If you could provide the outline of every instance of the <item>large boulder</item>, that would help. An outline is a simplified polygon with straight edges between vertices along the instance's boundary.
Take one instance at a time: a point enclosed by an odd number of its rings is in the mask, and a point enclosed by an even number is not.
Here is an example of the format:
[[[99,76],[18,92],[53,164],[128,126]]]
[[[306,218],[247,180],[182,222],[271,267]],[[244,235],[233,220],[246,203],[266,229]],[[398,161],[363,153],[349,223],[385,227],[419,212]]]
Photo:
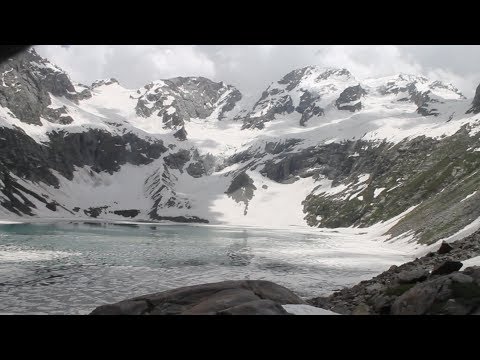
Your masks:
[[[461,262],[457,261],[453,261],[447,260],[439,265],[433,269],[431,274],[432,276],[437,275],[444,275],[452,273],[461,269],[463,265]]]
[[[416,285],[397,298],[392,305],[391,310],[391,315],[418,315],[441,314],[455,315],[462,314],[468,314],[480,307],[480,286],[474,282],[472,277],[463,273],[456,272],[451,274],[438,277]]]
[[[420,268],[422,269],[417,269],[409,271],[403,271],[399,273],[397,277],[397,281],[401,284],[406,284],[419,282],[424,280],[427,279],[427,278],[429,274],[428,270],[424,269]]]
[[[444,241],[441,245],[437,252],[439,254],[445,254],[450,252],[454,248],[451,245]]]
[[[278,303],[271,300],[264,299],[266,300],[256,300],[241,304],[219,312],[218,315],[288,315],[289,313]]]
[[[219,314],[226,315],[260,315],[289,314],[280,306],[287,304],[306,304],[303,300],[286,288],[268,281],[254,280],[241,280],[239,281],[228,281],[190,286],[142,296],[126,300],[113,304],[103,305],[92,311],[91,315],[215,315]]]

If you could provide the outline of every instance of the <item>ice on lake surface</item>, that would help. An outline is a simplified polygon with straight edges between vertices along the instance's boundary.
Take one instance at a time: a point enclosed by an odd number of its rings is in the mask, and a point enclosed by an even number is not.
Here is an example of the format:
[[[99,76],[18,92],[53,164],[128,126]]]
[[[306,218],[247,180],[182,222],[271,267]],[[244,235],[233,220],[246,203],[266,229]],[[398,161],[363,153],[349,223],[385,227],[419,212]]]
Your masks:
[[[14,224],[0,225],[0,314],[87,314],[97,306],[141,295],[189,285],[226,280],[254,279],[270,280],[287,287],[303,297],[319,296],[372,277],[394,264],[399,264],[409,260],[405,254],[372,241],[362,241],[350,236],[331,238],[320,233],[265,229],[197,226],[183,225],[129,225],[74,223],[65,222],[45,224]]]

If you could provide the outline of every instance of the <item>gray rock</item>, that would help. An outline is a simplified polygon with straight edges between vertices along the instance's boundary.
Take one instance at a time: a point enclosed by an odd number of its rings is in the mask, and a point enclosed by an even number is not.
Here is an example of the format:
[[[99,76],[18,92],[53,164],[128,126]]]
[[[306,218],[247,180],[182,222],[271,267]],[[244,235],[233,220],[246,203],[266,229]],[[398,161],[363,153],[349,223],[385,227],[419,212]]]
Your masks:
[[[465,274],[463,273],[457,272],[449,275],[452,281],[459,283],[470,283],[474,281],[474,280],[472,277]]]
[[[469,276],[473,278],[476,282],[480,284],[480,266],[470,266],[472,267],[467,267],[463,272],[464,274]]]
[[[97,308],[91,313],[96,315],[109,314],[131,314],[174,315],[215,314],[219,313],[226,314],[270,314],[278,312],[283,314],[287,313],[284,309],[280,310],[279,306],[287,304],[305,304],[305,302],[288,289],[274,283],[266,281],[244,280],[240,281],[228,281],[184,287],[125,300],[115,304],[104,305]],[[259,300],[268,300],[268,302],[259,302]]]
[[[224,310],[243,304],[260,299],[252,291],[241,288],[236,288],[234,289],[228,289],[222,290],[213,294],[194,306],[182,312],[183,315],[189,315],[202,314],[213,315]]]
[[[391,308],[391,315],[419,315],[426,314],[431,307],[437,302],[442,302],[447,300],[452,294],[450,287],[452,281],[447,277],[444,276],[439,278],[421,283],[418,284],[397,298],[394,302]]]
[[[131,300],[129,301],[123,301],[115,304],[103,305],[97,308],[90,313],[90,315],[142,315],[150,308],[147,302],[143,300]]]
[[[386,271],[391,272],[396,272],[398,268],[398,267],[397,265],[393,265]]]
[[[441,312],[447,315],[465,315],[469,314],[472,308],[471,306],[466,305],[459,302],[454,299],[449,299],[444,306]]]
[[[391,305],[393,304],[394,298],[386,295],[384,293],[380,293],[380,294],[375,295],[371,300],[374,312],[377,314],[381,314],[385,315],[390,313]]]
[[[374,283],[374,284],[369,285],[364,289],[369,293],[376,293],[383,289],[384,287],[383,285],[378,283]]]
[[[369,315],[371,314],[371,310],[369,306],[364,303],[362,303],[355,307],[355,308],[352,313],[352,315]]]
[[[218,312],[218,315],[289,315],[289,313],[278,303],[271,300],[255,300],[246,303],[229,308],[229,309]]]
[[[429,271],[425,269],[416,269],[415,270],[407,271],[403,271],[401,272],[397,275],[397,279],[400,284],[406,284],[419,282],[424,280],[427,279],[428,275],[429,275]]]
[[[336,304],[330,308],[330,310],[336,313],[344,315],[351,315],[352,311],[348,305],[346,304]]]

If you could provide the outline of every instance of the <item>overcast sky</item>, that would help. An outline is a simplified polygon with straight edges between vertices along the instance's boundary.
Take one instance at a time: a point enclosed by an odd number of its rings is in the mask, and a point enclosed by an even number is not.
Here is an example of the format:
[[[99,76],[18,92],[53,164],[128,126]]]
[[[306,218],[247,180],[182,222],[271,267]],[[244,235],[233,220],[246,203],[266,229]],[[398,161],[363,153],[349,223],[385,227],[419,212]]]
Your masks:
[[[178,76],[202,76],[234,85],[246,94],[255,94],[261,92],[272,82],[278,80],[291,70],[308,65],[314,65],[347,68],[358,79],[376,76],[392,75],[400,72],[418,74],[434,79],[452,83],[468,97],[472,97],[480,80],[480,46],[436,45],[395,46],[391,45],[373,46],[348,46],[344,45],[332,46],[268,45],[194,45],[190,46],[136,45],[83,45],[65,46],[35,46],[38,53],[47,58],[68,72],[74,81],[89,84],[97,79],[114,77],[126,88],[139,88],[153,80],[162,79]]]

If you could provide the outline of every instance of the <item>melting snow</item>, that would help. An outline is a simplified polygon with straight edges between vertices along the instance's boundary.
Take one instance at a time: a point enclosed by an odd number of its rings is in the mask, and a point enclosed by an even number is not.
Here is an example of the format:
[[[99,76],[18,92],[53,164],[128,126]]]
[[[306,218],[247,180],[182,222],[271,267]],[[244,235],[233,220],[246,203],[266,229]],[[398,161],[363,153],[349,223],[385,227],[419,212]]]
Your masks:
[[[386,188],[377,188],[379,189],[375,189],[374,192],[374,198],[375,198],[383,192]]]

